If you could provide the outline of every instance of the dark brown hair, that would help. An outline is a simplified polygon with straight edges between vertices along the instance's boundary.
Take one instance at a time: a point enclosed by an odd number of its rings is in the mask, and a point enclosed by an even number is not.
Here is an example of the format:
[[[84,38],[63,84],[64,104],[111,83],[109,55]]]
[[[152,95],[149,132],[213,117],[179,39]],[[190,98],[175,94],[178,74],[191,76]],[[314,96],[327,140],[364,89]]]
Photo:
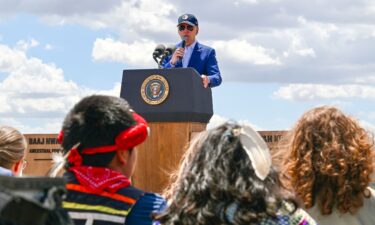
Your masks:
[[[101,95],[93,95],[84,98],[77,103],[70,111],[64,120],[62,129],[64,133],[62,141],[62,146],[67,152],[75,145],[79,144],[78,151],[85,148],[90,148],[114,144],[117,135],[124,130],[134,125],[135,123],[130,106],[126,100],[118,97]],[[106,167],[115,155],[115,152],[110,152],[108,153],[101,153],[89,155],[88,154],[82,155],[84,165],[99,166]]]
[[[206,131],[196,137],[190,145],[183,158],[180,168],[174,175],[170,184],[165,193],[170,205],[164,213],[156,218],[163,224],[174,225],[188,225],[205,224],[209,225],[232,224],[240,225],[245,224],[254,224],[267,217],[274,217],[280,208],[283,208],[285,202],[289,202],[291,207],[286,211],[293,212],[296,208],[295,201],[287,199],[281,189],[277,173],[272,167],[270,174],[263,180],[259,179],[255,173],[249,158],[242,146],[239,137],[233,134],[234,129],[238,130],[240,126],[234,123],[226,123],[223,125],[211,130]],[[232,218],[228,222],[227,212],[232,210]],[[233,211],[234,204],[236,207]]]

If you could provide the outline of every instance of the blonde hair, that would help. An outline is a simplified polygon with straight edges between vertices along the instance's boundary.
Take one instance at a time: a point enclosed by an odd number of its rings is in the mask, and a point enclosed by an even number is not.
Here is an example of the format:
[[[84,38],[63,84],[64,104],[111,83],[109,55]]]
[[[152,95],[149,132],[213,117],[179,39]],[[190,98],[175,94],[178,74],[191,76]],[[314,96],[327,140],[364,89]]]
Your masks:
[[[336,108],[328,106],[324,106],[315,108],[304,113],[292,131],[289,140],[288,154],[286,154],[285,172],[288,176],[291,187],[303,202],[306,208],[310,208],[317,205],[323,215],[331,214],[334,208],[343,213],[355,213],[359,208],[363,206],[364,198],[369,196],[367,189],[370,182],[370,176],[374,170],[373,159],[374,144],[371,136],[358,123],[354,118],[346,115]]]
[[[20,161],[24,156],[25,151],[26,147],[27,146],[25,137],[17,130],[15,128],[7,126],[1,126],[0,124],[0,166],[9,169],[16,163]]]

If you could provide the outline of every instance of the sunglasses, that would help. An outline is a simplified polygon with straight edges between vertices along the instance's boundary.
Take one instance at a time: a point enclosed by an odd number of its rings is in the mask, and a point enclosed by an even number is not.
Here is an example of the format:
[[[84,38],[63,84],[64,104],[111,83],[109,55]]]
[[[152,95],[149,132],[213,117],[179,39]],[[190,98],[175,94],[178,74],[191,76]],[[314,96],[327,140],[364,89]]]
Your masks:
[[[184,26],[186,25],[179,25],[178,27],[179,31],[182,31],[186,29],[190,31],[193,31],[194,27],[195,26],[189,25]]]

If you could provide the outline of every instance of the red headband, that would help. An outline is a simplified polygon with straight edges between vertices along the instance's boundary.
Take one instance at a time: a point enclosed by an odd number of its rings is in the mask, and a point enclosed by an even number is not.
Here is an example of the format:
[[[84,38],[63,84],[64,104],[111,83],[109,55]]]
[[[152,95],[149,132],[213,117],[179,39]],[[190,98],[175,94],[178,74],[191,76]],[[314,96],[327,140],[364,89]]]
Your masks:
[[[118,150],[127,150],[132,148],[140,144],[147,138],[148,134],[148,129],[147,122],[141,116],[134,112],[132,114],[137,124],[133,126],[128,128],[116,136],[115,141],[115,145],[99,146],[100,147],[88,148],[84,149],[80,152],[83,154],[93,154],[110,152]],[[62,130],[57,137],[59,143],[61,144],[63,139],[64,134]]]

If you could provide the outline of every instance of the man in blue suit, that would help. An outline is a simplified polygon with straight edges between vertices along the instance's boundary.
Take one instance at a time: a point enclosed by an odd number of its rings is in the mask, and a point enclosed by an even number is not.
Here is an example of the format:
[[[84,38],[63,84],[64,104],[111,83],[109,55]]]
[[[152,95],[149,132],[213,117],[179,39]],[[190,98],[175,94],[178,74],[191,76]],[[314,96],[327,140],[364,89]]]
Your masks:
[[[203,84],[205,88],[210,87],[215,87],[220,85],[222,81],[220,72],[216,58],[215,50],[213,48],[200,44],[196,39],[199,29],[198,25],[198,21],[194,15],[190,14],[184,14],[178,18],[178,33],[180,37],[184,40],[176,45],[177,49],[172,55],[166,58],[163,62],[163,67],[165,68],[184,67],[182,68],[190,67],[194,68],[201,75]]]

